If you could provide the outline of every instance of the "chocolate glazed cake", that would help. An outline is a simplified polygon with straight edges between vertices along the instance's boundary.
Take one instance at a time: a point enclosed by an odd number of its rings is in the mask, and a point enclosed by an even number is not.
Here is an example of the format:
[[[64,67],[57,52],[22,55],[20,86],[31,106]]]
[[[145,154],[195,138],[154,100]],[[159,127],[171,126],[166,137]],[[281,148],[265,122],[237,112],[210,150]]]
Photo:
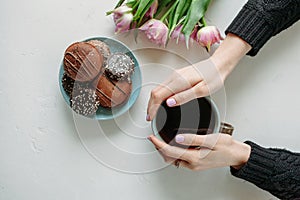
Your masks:
[[[125,102],[128,98],[131,92],[132,88],[132,83],[130,83],[126,80],[121,80],[119,81],[108,78],[104,73],[94,80],[93,85],[96,91],[95,91],[101,106],[103,107],[110,108],[117,106]]]
[[[131,82],[131,76],[134,72],[134,67],[135,65],[133,60],[127,55],[123,53],[116,53],[112,55],[109,58],[105,67],[105,71],[109,78],[116,80],[126,80],[129,82]]]
[[[111,52],[109,46],[104,42],[97,40],[91,40],[86,43],[88,43],[92,45],[103,55],[104,59],[105,63],[111,54]]]
[[[83,42],[78,42],[71,45],[66,49],[64,57],[64,69],[68,76],[77,81],[84,82],[90,81],[96,77],[100,72],[103,64],[103,57],[101,53],[97,50],[97,48],[90,44]]]

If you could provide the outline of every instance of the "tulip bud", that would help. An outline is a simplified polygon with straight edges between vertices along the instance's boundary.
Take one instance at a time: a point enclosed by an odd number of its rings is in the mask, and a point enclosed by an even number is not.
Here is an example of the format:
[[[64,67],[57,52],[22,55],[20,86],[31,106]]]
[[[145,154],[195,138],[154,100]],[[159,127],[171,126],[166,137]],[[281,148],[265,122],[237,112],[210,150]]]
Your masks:
[[[168,36],[168,32],[169,32],[168,28],[162,21],[154,19],[150,19],[152,20],[147,21],[144,25],[139,28],[141,31],[145,31],[144,32],[150,41],[159,45],[164,45],[165,47],[167,42]]]
[[[182,32],[183,24],[182,26],[181,24],[177,26],[173,31],[171,35],[171,38],[176,40],[177,44],[179,41],[185,41],[185,37],[183,33]]]
[[[113,11],[114,16],[114,20],[116,27],[115,32],[117,33],[121,33],[129,30],[130,28],[130,26],[133,20],[132,8],[130,8],[126,6],[123,6],[119,7]]]
[[[147,17],[151,17],[152,19],[157,10],[158,6],[158,0],[155,0],[145,15]]]
[[[208,51],[210,51],[210,47],[214,44],[216,43],[220,43],[221,39],[222,41],[223,39],[220,34],[219,30],[214,26],[207,26],[200,29],[197,34],[197,42],[201,45],[207,48]]]

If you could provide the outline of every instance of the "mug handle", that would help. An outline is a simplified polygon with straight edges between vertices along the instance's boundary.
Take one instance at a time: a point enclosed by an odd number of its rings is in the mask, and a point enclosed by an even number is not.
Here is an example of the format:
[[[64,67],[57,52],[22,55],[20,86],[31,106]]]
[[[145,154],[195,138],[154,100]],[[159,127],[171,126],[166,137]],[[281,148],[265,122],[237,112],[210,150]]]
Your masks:
[[[234,130],[234,128],[231,124],[223,122],[221,122],[220,128],[219,132],[225,134],[232,135]]]

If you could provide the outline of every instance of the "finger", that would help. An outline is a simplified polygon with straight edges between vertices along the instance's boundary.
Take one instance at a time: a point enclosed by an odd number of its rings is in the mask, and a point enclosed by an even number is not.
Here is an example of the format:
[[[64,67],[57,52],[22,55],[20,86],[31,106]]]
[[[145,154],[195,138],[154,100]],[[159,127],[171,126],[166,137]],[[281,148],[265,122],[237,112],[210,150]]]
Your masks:
[[[168,87],[172,90],[174,94],[184,91],[193,87],[199,83],[202,82],[203,79],[201,75],[195,68],[196,67],[190,66],[192,67],[187,67],[182,70],[178,71],[173,77],[173,81],[172,81],[168,83]]]
[[[210,149],[214,149],[218,141],[220,134],[199,135],[193,134],[179,134],[175,137],[175,141],[180,144],[187,145],[204,147]]]
[[[163,87],[167,85],[174,80],[175,77],[173,76],[175,76],[174,73],[170,76],[164,81],[156,87],[154,88],[157,90],[159,90]]]
[[[208,96],[210,95],[208,90],[205,86],[205,83],[201,81],[201,82],[196,85],[188,90],[182,91],[170,97],[169,97],[167,101],[173,98],[176,103],[174,106],[181,105],[190,101],[196,98],[205,97],[203,96]]]
[[[161,151],[158,151],[162,157],[163,157],[165,162],[170,163],[171,163],[175,166],[179,168],[179,167],[183,167],[187,168],[192,169],[192,165],[188,162],[184,160],[180,160],[179,165],[180,166],[176,166],[176,162],[178,162],[176,158],[172,158],[163,154]]]
[[[176,135],[175,140],[178,144],[186,145],[191,146],[203,146],[204,141],[207,136],[205,134],[205,136],[193,134],[189,134],[188,133],[184,134],[180,134]]]
[[[151,95],[149,101],[148,100],[147,114],[147,118],[145,118],[149,121],[153,120],[154,116],[155,116],[158,109],[161,103],[168,97],[172,95],[173,95],[173,93],[168,86],[177,76],[177,75],[175,72],[170,76],[162,83],[156,87],[151,91]]]
[[[152,135],[150,136],[149,137],[150,141],[161,151],[163,155],[173,158],[184,160],[188,162],[191,160],[194,155],[193,154],[192,150],[188,150],[181,148],[173,146],[171,146],[162,141],[161,141],[154,136]]]
[[[151,91],[151,95],[148,103],[147,112],[147,120],[149,121],[153,120],[154,116],[155,116],[157,111],[159,108],[159,107],[164,100],[173,94],[172,90],[166,85],[156,88]]]
[[[148,120],[151,121],[154,117],[156,114],[159,107],[164,100],[167,99],[167,102],[166,102],[169,107],[173,107],[179,105],[174,98],[167,98],[179,92],[181,92],[192,87],[192,85],[185,81],[179,80],[177,79],[169,83],[169,85],[162,86],[157,89],[152,90],[150,99],[148,105],[147,111],[148,115]]]
[[[214,93],[215,92],[219,89],[224,86],[224,79],[225,77],[221,75],[218,69],[215,64],[210,60],[212,59],[208,59],[195,65],[193,65],[193,66],[197,72],[202,78],[203,82],[205,82],[207,88],[210,93]]]
[[[160,151],[159,150],[157,147],[156,149],[160,155],[161,155],[165,162],[169,163],[173,163],[176,159],[175,158],[171,158],[171,157],[165,155]]]
[[[192,75],[187,78],[183,75],[178,73],[179,72],[174,72],[170,79],[169,79],[165,82],[159,86],[152,90],[150,99],[148,103],[147,114],[147,120],[150,121],[153,119],[161,103],[166,99],[174,94],[181,92],[190,88],[193,87],[193,84],[196,84],[196,80],[200,79],[199,78],[197,73],[192,73],[190,74]],[[169,98],[167,101],[167,105],[171,107],[178,105],[174,99]],[[192,74],[196,74],[195,78]],[[196,69],[192,68],[190,69],[194,70]]]

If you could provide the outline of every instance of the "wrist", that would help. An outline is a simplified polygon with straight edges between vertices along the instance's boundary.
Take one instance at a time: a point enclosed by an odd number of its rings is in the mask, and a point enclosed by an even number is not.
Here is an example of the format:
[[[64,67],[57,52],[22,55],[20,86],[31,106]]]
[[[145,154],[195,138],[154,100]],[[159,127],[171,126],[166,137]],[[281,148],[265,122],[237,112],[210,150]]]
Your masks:
[[[231,166],[232,167],[235,169],[239,170],[240,169],[247,163],[250,157],[251,151],[251,146],[247,144],[238,141],[234,141],[234,147],[232,148],[234,157],[235,158]]]
[[[246,42],[244,40],[233,34],[229,33],[221,44],[210,58],[213,63],[214,63],[224,81],[227,77],[235,67],[237,65],[241,58],[245,56],[247,52],[251,50],[251,46]]]
[[[220,76],[220,78],[221,76],[223,83],[234,68],[235,68],[236,64],[233,63],[225,60],[225,59],[222,58],[220,54],[213,54],[210,58],[211,61],[214,65],[218,71]]]

